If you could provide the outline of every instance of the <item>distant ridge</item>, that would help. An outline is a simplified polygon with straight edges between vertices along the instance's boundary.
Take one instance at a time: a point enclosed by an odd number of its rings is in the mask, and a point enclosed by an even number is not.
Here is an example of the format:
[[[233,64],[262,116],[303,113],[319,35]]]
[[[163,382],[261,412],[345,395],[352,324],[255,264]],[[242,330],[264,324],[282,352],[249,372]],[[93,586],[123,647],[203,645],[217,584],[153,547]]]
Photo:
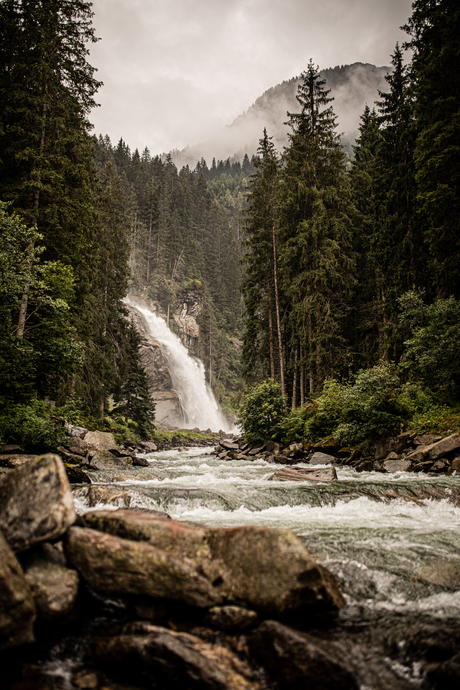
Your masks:
[[[251,157],[256,151],[265,126],[278,151],[282,151],[287,142],[288,127],[284,124],[287,118],[287,111],[296,112],[299,106],[296,100],[297,88],[300,77],[294,77],[266,90],[248,110],[240,115],[217,136],[199,144],[171,152],[172,158],[179,167],[187,164],[192,167],[203,157],[210,166],[213,156],[217,159],[237,158],[242,159],[245,152]],[[392,70],[387,66],[378,67],[372,64],[356,62],[350,65],[344,65],[321,70],[321,76],[326,79],[327,86],[335,100],[332,105],[337,116],[338,132],[343,133],[342,142],[349,152],[358,134],[359,121],[366,103],[372,108],[378,96],[378,90],[386,91],[388,86],[384,76]]]

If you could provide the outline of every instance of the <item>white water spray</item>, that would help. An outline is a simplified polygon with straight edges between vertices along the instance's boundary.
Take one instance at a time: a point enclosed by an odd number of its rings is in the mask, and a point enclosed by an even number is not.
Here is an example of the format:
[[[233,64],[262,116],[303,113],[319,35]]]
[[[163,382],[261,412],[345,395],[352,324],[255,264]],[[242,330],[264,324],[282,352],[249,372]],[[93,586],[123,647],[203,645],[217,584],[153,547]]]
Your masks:
[[[165,321],[150,310],[127,297],[125,302],[135,308],[142,314],[151,337],[158,341],[170,374],[174,390],[178,394],[184,414],[183,428],[191,429],[197,427],[203,430],[209,428],[213,431],[231,431],[230,426],[206,381],[203,363],[199,360],[191,357],[179,337],[171,331]]]

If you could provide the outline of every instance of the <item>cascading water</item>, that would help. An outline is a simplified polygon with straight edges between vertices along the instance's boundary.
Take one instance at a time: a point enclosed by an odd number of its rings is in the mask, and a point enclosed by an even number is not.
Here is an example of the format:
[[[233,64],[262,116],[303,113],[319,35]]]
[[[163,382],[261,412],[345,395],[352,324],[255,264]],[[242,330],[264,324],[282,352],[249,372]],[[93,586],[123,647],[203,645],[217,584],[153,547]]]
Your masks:
[[[191,428],[231,431],[229,423],[219,407],[210,387],[207,383],[203,363],[198,359],[191,357],[179,337],[172,332],[164,320],[146,307],[140,305],[134,300],[128,296],[125,301],[141,313],[149,333],[159,344],[169,370],[174,389],[179,396],[183,415],[182,428]]]

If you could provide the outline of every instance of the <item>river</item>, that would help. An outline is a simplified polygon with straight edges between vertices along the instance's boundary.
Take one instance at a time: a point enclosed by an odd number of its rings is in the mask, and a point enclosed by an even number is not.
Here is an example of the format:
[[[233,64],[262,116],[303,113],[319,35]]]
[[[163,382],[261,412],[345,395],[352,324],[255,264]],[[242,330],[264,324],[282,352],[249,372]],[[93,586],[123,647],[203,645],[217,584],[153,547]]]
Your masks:
[[[116,487],[132,492],[131,505],[166,511],[171,517],[191,523],[212,526],[260,525],[293,529],[312,552],[336,575],[348,604],[340,615],[343,622],[361,621],[377,622],[393,617],[414,617],[430,621],[458,622],[460,618],[460,477],[432,476],[409,473],[359,473],[350,468],[337,468],[337,481],[328,483],[267,481],[278,467],[259,459],[252,461],[222,461],[212,454],[212,449],[192,448],[146,454],[150,467],[132,469],[123,475],[116,473]],[[100,470],[91,476],[95,484],[114,486],[114,474]],[[84,487],[73,491],[78,511],[89,510]]]

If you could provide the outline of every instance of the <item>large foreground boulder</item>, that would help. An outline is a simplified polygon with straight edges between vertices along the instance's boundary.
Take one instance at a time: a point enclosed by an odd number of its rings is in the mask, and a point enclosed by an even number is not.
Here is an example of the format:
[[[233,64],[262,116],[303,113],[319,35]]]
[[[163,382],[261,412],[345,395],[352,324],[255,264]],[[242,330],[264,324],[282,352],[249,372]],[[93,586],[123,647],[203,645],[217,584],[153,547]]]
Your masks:
[[[33,628],[35,617],[35,608],[31,592],[21,567],[15,556],[12,552],[1,533],[0,534],[0,651],[34,641]]]
[[[144,623],[133,623],[125,626],[121,634],[113,637],[101,637],[92,641],[90,652],[92,657],[105,666],[111,674],[119,674],[131,681],[153,681],[156,687],[169,687],[184,690],[256,690],[261,686],[252,680],[250,668],[231,651],[223,646],[210,644],[191,634],[183,632],[176,632],[165,628]]]
[[[233,528],[203,528],[156,517],[151,514],[123,511],[95,511],[86,514],[82,521],[91,529],[71,528],[66,543],[66,551],[69,559],[93,589],[115,593],[120,595],[133,593],[168,597],[203,607],[224,603],[240,605],[270,615],[282,615],[300,612],[304,614],[337,610],[345,604],[334,577],[329,571],[316,562],[297,536],[289,530],[249,526]]]
[[[54,539],[62,535],[76,519],[69,483],[62,460],[56,455],[48,454],[34,459],[4,476],[0,484],[0,529],[13,551],[23,551],[40,542]]]

